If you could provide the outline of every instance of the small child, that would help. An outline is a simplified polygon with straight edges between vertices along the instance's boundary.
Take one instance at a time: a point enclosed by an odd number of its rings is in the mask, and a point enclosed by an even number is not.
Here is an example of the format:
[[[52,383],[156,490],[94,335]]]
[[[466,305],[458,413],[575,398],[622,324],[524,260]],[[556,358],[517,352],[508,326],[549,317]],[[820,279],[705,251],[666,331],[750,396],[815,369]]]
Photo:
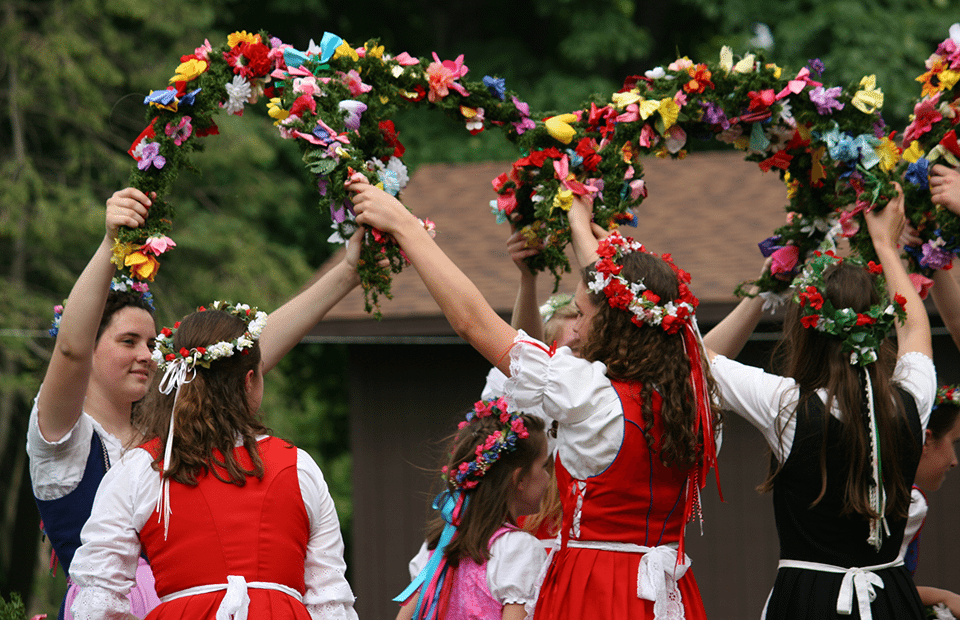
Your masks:
[[[905,531],[901,552],[908,570],[913,574],[917,570],[921,534],[928,508],[925,494],[939,490],[948,471],[957,465],[956,444],[960,439],[960,389],[956,386],[943,386],[938,390],[937,397],[924,437],[924,445],[913,488],[908,521]],[[944,607],[955,617],[960,615],[960,596],[953,592],[928,586],[918,586],[917,590],[924,605],[940,607],[937,618],[946,618]]]
[[[441,469],[446,489],[434,500],[433,507],[441,513],[429,526],[427,539],[411,566],[423,567],[416,578],[396,600],[403,603],[397,620],[444,618],[448,619],[521,620],[536,601],[536,580],[546,556],[540,541],[517,526],[518,517],[537,512],[543,495],[551,480],[550,461],[542,419],[526,414],[509,412],[506,401],[499,399],[494,401],[478,401],[453,438],[448,462]]]

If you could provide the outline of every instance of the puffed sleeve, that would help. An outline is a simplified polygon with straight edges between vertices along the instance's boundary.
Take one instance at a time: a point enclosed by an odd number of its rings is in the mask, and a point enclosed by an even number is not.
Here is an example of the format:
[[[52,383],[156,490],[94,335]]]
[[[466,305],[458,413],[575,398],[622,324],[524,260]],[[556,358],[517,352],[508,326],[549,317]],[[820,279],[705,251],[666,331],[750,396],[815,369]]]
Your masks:
[[[505,394],[505,384],[508,378],[498,369],[495,367],[488,372],[484,387],[481,393],[481,399],[486,400],[493,400]]]
[[[136,574],[141,547],[138,532],[152,513],[159,488],[159,476],[151,467],[152,457],[145,450],[137,449],[129,452],[106,473],[97,492],[90,517],[81,531],[82,545],[75,554],[70,571],[71,578],[80,588],[71,609],[76,620],[126,620],[131,610],[127,595],[136,580]]]
[[[535,602],[537,598],[537,579],[547,556],[541,541],[529,533],[522,531],[510,531],[499,537],[491,546],[491,557],[487,564],[486,573],[487,584],[492,596],[502,604],[520,604],[527,605]]]
[[[937,385],[936,371],[932,360],[926,355],[920,352],[909,352],[899,358],[894,370],[893,381],[914,397],[917,406],[922,428],[926,429],[936,397]]]
[[[759,368],[739,363],[717,354],[711,364],[711,372],[720,390],[721,406],[741,416],[760,430],[777,459],[782,463],[789,454],[795,433],[796,421],[793,411],[799,398],[799,391],[794,380],[765,372]]]
[[[355,599],[351,588],[345,577],[344,546],[334,503],[320,469],[310,455],[298,448],[297,466],[301,493],[310,523],[310,536],[307,546],[305,562],[305,575],[306,593],[303,601],[314,620],[356,620],[357,615],[353,607]]]
[[[410,575],[410,580],[413,581],[420,573],[427,564],[432,554],[431,550],[428,549],[426,541],[424,541],[417,553],[408,563],[408,571]]]

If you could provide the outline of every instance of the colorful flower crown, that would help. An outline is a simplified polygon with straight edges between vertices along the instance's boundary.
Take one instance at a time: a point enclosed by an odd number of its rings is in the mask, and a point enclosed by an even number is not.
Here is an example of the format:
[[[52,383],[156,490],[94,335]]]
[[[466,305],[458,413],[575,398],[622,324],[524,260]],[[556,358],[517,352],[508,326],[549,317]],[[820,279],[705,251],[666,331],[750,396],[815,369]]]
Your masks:
[[[454,488],[465,490],[475,488],[492,465],[504,454],[515,451],[517,440],[529,438],[529,433],[524,424],[520,412],[509,413],[506,400],[502,397],[493,401],[479,401],[475,403],[474,408],[458,426],[461,430],[470,425],[472,421],[495,416],[499,418],[503,427],[492,433],[481,443],[477,445],[474,452],[476,456],[474,460],[461,462],[454,470],[446,466],[441,468],[443,478]]]
[[[661,297],[647,289],[643,282],[631,282],[619,275],[623,267],[620,263],[623,257],[634,252],[647,252],[643,245],[615,231],[600,242],[597,253],[600,258],[595,265],[596,274],[587,287],[594,293],[604,292],[610,307],[629,311],[633,316],[631,321],[638,326],[645,324],[660,327],[670,334],[675,334],[685,322],[690,321],[699,302],[689,289],[690,275],[675,265],[669,253],[659,257],[666,262],[677,275],[680,298],[660,305]]]
[[[125,292],[132,291],[140,293],[140,297],[149,307],[151,312],[155,311],[153,296],[145,282],[137,282],[125,275],[120,275],[111,280],[110,291]],[[64,300],[63,304],[54,305],[54,317],[51,326],[48,331],[51,337],[55,338],[58,334],[63,311],[67,300]]]
[[[933,409],[945,404],[960,407],[960,387],[953,385],[945,385],[938,388],[935,403]]]
[[[881,302],[871,306],[865,313],[858,313],[849,308],[835,308],[830,300],[823,296],[824,283],[823,276],[827,268],[847,262],[867,268],[871,274],[882,276],[882,266],[870,260],[865,266],[863,260],[855,257],[841,258],[831,251],[823,252],[817,251],[793,282],[794,300],[799,304],[803,314],[801,322],[804,327],[841,338],[843,342],[843,350],[851,354],[850,364],[865,366],[877,360],[877,351],[898,319],[901,323],[905,318],[905,298],[897,292],[894,302],[888,302],[885,281],[881,276],[874,279],[875,291]]]
[[[206,347],[198,347],[190,349],[182,348],[177,351],[173,347],[173,335],[180,325],[179,320],[172,329],[164,327],[157,337],[152,357],[161,372],[181,360],[189,367],[201,366],[208,369],[212,361],[232,356],[237,352],[244,354],[258,340],[267,320],[267,313],[263,312],[244,304],[231,305],[223,301],[214,301],[209,309],[222,311],[242,319],[247,325],[247,330],[239,337],[230,341],[221,341]],[[205,311],[208,309],[201,306],[197,311]]]

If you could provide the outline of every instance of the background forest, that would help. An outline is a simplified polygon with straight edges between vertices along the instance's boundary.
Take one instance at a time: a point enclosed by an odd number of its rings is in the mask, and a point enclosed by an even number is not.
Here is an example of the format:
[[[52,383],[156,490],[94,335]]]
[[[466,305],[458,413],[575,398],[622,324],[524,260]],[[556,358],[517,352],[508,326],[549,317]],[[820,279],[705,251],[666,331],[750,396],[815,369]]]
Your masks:
[[[102,236],[104,199],[126,184],[133,162],[125,152],[145,124],[142,98],[153,89],[163,88],[180,59],[208,38],[216,47],[234,30],[265,31],[302,50],[330,30],[356,46],[376,38],[392,53],[453,58],[462,53],[472,74],[501,76],[538,113],[571,109],[595,94],[617,91],[624,78],[685,55],[698,62],[715,59],[724,43],[740,54],[762,46],[767,58],[794,72],[815,56],[825,63],[824,82],[844,85],[874,73],[886,96],[883,115],[894,129],[906,126],[924,61],[960,14],[957,0],[780,0],[531,0],[344,2],[321,0],[4,0],[0,7],[0,391],[0,597],[20,592],[30,613],[56,613],[63,580],[49,577],[49,550],[41,542],[24,449],[27,418],[53,343],[46,333],[55,303],[61,302]],[[167,257],[154,286],[160,324],[167,324],[212,297],[241,300],[271,311],[296,291],[331,252],[328,217],[318,211],[314,185],[294,144],[278,139],[262,105],[248,107],[244,118],[219,116],[221,136],[207,138],[207,150],[195,159],[203,175],[183,174],[169,198],[178,210],[173,236],[179,247]],[[271,375],[263,407],[271,428],[313,453],[329,481],[348,542],[352,512],[343,344],[303,343]],[[395,118],[411,172],[422,163],[511,160],[518,154],[494,132],[471,136],[458,125],[424,107]]]

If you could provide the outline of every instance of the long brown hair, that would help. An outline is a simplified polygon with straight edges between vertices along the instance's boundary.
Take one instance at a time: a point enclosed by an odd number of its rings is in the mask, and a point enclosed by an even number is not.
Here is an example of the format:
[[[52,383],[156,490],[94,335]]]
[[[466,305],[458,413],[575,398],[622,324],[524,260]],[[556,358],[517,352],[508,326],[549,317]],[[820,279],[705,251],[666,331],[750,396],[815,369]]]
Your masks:
[[[515,450],[505,453],[488,469],[475,488],[462,490],[470,499],[462,513],[456,536],[447,546],[445,552],[449,564],[455,568],[463,558],[470,558],[480,564],[490,559],[489,542],[494,533],[505,523],[514,523],[509,511],[509,500],[516,494],[516,480],[514,473],[519,470],[519,477],[523,477],[535,464],[546,448],[546,437],[543,419],[527,414],[520,414],[529,435],[526,439],[517,439]],[[476,457],[475,450],[493,433],[501,429],[502,424],[496,415],[474,419],[460,430],[451,439],[450,456],[445,465],[452,472],[462,463],[473,461]],[[444,526],[443,520],[437,515],[428,525],[427,538],[428,548],[432,549],[436,547]]]
[[[783,335],[774,352],[785,375],[794,379],[803,392],[792,415],[816,396],[814,390],[826,389],[825,413],[837,407],[841,413],[840,443],[845,447],[847,466],[842,514],[859,514],[871,519],[881,517],[870,507],[869,494],[871,479],[869,430],[862,421],[866,381],[860,377],[862,372],[868,372],[874,395],[873,400],[883,462],[883,483],[887,498],[886,514],[906,518],[910,500],[910,487],[903,481],[902,449],[898,434],[906,426],[905,409],[899,393],[892,385],[892,376],[897,356],[889,339],[879,348],[877,361],[861,368],[850,364],[850,353],[842,351],[842,341],[837,337],[804,327],[800,321],[802,311],[798,304],[791,304],[785,318]],[[824,270],[822,295],[838,309],[849,308],[859,313],[880,302],[873,281],[874,276],[862,267],[845,262]],[[828,425],[831,415],[823,415],[823,442],[820,455],[821,471],[821,492],[811,505],[816,505],[823,499],[827,486],[826,462]],[[762,492],[771,490],[776,476],[784,465],[773,458],[768,479],[759,487]]]
[[[703,436],[694,432],[697,413],[697,403],[691,381],[689,361],[684,349],[681,333],[669,334],[658,326],[634,324],[628,311],[611,307],[602,293],[591,293],[590,298],[598,310],[581,344],[580,355],[586,360],[603,362],[607,368],[607,375],[615,380],[640,382],[644,433],[647,437],[653,426],[652,394],[655,390],[662,397],[661,416],[664,431],[660,455],[662,463],[686,469],[698,463],[703,454]],[[680,297],[677,277],[670,265],[658,256],[641,252],[634,252],[623,256],[621,276],[631,282],[642,283],[665,302]],[[716,397],[718,390],[702,350],[700,356],[710,394]],[[713,428],[719,428],[722,416],[718,407],[712,404]],[[583,284],[593,280],[594,267],[583,269]]]
[[[176,402],[175,426],[171,460],[167,466],[166,477],[188,485],[195,485],[200,474],[211,473],[221,481],[243,486],[247,476],[264,477],[264,467],[256,446],[256,437],[268,432],[250,405],[245,388],[245,378],[250,370],[258,374],[261,358],[259,342],[251,347],[211,362],[208,369],[197,365],[195,378],[181,386]],[[207,347],[217,342],[234,340],[246,331],[245,321],[223,311],[208,310],[193,313],[183,319],[173,337],[174,350]],[[165,394],[153,389],[144,402],[142,412],[146,441],[156,438],[166,441],[175,394]],[[238,462],[233,452],[239,434],[252,461],[252,468],[246,469]],[[159,471],[163,450],[152,466]],[[223,476],[214,465],[226,471]]]

